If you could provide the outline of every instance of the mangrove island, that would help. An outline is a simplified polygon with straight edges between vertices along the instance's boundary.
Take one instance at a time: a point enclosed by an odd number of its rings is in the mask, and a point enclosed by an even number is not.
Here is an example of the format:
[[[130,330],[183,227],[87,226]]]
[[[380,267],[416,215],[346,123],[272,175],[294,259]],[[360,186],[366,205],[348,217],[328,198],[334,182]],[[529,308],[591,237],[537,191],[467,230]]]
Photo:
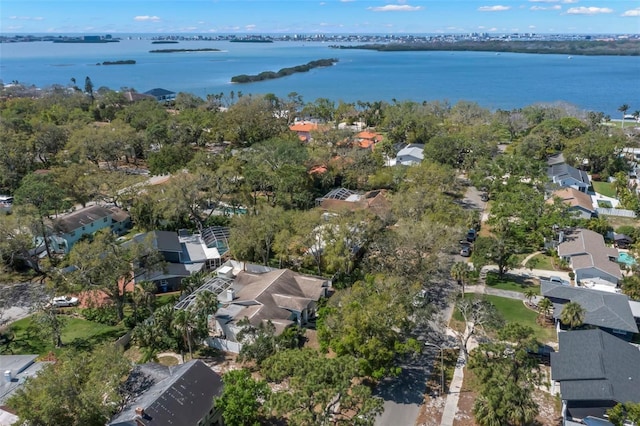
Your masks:
[[[269,71],[265,71],[255,75],[247,75],[245,74],[233,76],[230,82],[237,83],[248,83],[284,77],[291,75],[295,73],[306,72],[314,68],[332,66],[339,60],[335,58],[331,58],[329,59],[323,59],[312,61],[306,64],[282,69],[277,72]]]
[[[151,50],[148,52],[153,53],[171,53],[192,52],[216,52],[220,51],[220,49],[212,48],[202,48],[200,49],[161,49]]]
[[[117,61],[105,61],[101,63],[97,63],[96,65],[131,65],[136,64],[136,61],[134,60],[119,60]]]

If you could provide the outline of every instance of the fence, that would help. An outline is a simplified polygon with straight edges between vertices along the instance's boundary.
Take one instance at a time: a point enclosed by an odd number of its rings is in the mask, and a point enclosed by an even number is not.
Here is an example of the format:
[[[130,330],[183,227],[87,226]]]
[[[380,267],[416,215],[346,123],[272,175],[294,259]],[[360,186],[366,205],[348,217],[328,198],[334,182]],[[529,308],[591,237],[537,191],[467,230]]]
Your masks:
[[[629,217],[634,218],[637,216],[635,212],[631,210],[618,209],[612,208],[597,208],[596,210],[599,215],[607,215],[612,216]]]
[[[129,332],[119,338],[115,343],[116,347],[122,348],[123,350],[127,349],[131,341],[132,337],[132,331],[129,331]]]
[[[206,339],[206,344],[210,347],[227,352],[235,353],[238,354],[242,348],[242,344],[224,339],[218,338],[217,337],[211,338],[211,337]]]

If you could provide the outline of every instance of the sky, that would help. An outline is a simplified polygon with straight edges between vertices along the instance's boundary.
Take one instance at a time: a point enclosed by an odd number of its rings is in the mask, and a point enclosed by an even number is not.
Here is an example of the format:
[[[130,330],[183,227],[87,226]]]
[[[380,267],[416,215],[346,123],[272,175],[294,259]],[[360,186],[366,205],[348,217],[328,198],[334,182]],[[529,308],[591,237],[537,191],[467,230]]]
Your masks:
[[[343,34],[462,33],[579,33],[602,34],[640,34],[640,0],[108,0],[0,0],[0,34],[25,33],[76,33],[95,34],[138,33],[175,34],[179,33],[218,34],[238,33],[244,34],[290,33],[294,34],[337,33]]]

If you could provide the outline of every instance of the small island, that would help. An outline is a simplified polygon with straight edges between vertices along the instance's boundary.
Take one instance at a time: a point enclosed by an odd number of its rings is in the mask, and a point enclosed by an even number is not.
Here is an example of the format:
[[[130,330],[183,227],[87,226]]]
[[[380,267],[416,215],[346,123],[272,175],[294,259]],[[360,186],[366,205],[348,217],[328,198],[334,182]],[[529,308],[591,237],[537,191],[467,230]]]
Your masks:
[[[152,44],[176,44],[180,43],[178,41],[168,40],[155,40],[157,41],[152,41],[151,45]]]
[[[273,43],[273,39],[263,38],[236,38],[228,40],[231,42],[238,43]]]
[[[101,63],[97,63],[96,65],[131,65],[136,64],[136,61],[134,60],[119,60],[117,61],[105,61]]]
[[[332,66],[339,60],[335,58],[331,58],[329,59],[323,59],[312,61],[306,64],[282,69],[277,72],[269,71],[265,71],[255,75],[248,75],[244,74],[231,77],[231,83],[248,83],[285,77],[295,73],[306,72],[314,68]]]
[[[161,49],[151,50],[148,52],[153,53],[172,53],[193,52],[216,52],[220,51],[220,49],[212,48],[203,48],[201,49]]]

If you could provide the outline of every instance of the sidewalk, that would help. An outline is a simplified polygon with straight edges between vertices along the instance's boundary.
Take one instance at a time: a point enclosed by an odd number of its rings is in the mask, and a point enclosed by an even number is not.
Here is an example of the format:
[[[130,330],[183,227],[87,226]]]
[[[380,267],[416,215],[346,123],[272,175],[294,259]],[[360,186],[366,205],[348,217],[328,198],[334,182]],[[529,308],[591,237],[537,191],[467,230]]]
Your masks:
[[[441,421],[441,426],[452,426],[457,412],[459,398],[464,378],[464,368],[466,363],[464,357],[464,353],[461,348],[458,358],[453,378],[450,385],[448,394],[446,396],[446,401]]]

